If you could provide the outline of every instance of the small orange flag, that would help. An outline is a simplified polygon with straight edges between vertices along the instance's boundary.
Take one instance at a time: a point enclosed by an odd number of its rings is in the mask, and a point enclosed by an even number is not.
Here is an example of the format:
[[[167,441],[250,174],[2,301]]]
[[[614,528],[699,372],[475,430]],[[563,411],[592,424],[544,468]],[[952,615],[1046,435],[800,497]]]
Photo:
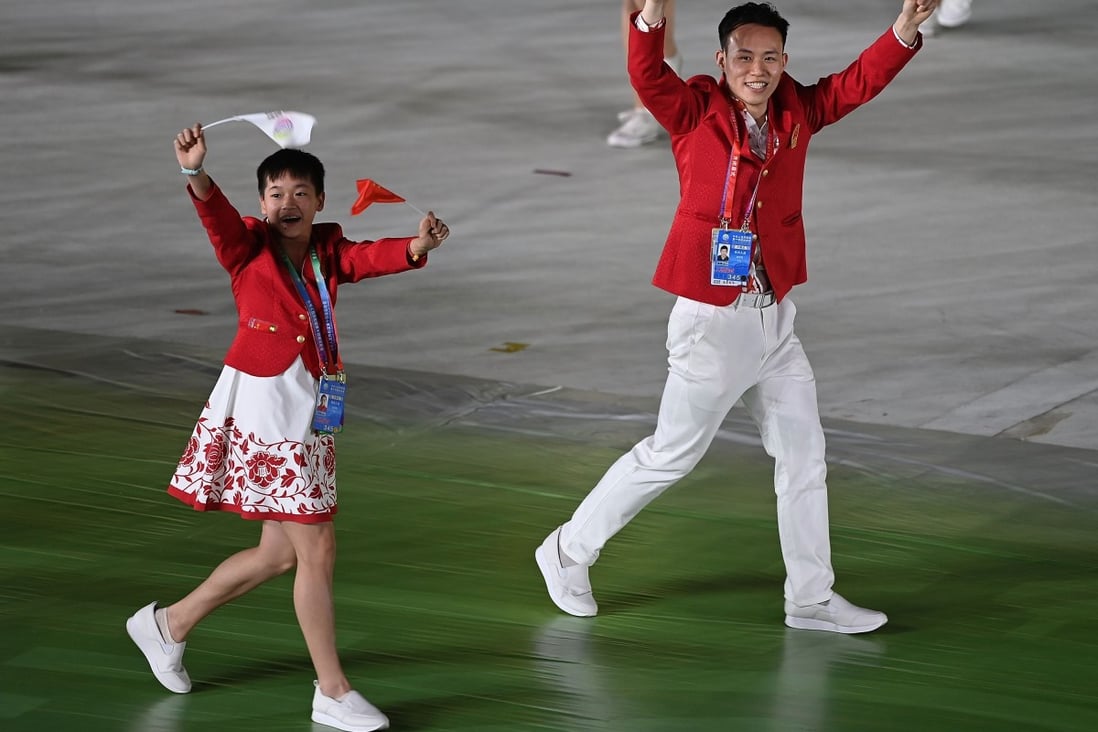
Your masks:
[[[351,209],[351,215],[358,215],[373,203],[399,203],[406,202],[404,198],[388,190],[370,179],[361,179],[356,181],[358,196]]]

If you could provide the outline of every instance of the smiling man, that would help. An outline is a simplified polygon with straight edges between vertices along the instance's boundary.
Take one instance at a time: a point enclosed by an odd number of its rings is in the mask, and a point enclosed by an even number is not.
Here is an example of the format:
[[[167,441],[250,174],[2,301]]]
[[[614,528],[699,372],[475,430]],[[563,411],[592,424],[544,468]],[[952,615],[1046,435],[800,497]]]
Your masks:
[[[534,554],[554,604],[571,615],[592,616],[598,612],[587,572],[606,543],[647,504],[693,469],[707,450],[729,410],[742,397],[758,427],[766,451],[774,458],[778,529],[785,569],[785,622],[789,627],[845,633],[871,632],[888,622],[884,613],[855,606],[835,592],[830,550],[824,436],[818,413],[814,375],[794,329],[796,309],[788,295],[794,286],[806,281],[805,236],[801,213],[806,150],[813,135],[879,94],[921,47],[918,26],[930,17],[938,0],[904,0],[897,21],[845,70],[804,86],[785,73],[788,23],[770,4],[748,3],[730,9],[718,26],[720,47],[714,56],[721,79],[702,74],[683,82],[663,60],[664,0],[647,0],[630,29],[628,64],[632,83],[643,104],[669,133],[680,181],[681,198],[652,283],[678,296],[668,323],[669,372],[654,433],[617,460],[566,523],[550,533]]]

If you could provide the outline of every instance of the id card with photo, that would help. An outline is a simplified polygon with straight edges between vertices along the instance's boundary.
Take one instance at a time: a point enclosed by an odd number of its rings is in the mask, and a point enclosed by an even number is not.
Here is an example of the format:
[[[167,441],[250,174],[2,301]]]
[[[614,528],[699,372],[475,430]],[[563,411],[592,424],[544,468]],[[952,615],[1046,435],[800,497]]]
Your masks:
[[[321,433],[334,434],[342,431],[344,419],[344,402],[346,390],[346,376],[343,372],[335,374],[323,374],[320,379],[316,403],[314,411],[313,429]]]
[[[721,286],[745,287],[749,281],[753,236],[751,232],[736,229],[716,228],[712,230],[711,249],[711,284]]]

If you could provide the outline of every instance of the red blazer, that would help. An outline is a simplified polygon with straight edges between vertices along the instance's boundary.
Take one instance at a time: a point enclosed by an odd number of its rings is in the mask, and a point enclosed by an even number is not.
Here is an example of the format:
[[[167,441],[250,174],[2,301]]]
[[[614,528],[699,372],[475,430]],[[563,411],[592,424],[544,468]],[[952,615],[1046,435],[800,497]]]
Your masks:
[[[207,201],[200,201],[188,187],[192,200],[220,263],[231,277],[231,286],[238,312],[238,330],[223,362],[227,365],[254,376],[275,376],[285,371],[300,354],[308,370],[318,378],[322,372],[308,316],[283,260],[270,241],[266,222],[252,217],[241,217],[216,184]],[[422,257],[414,265],[408,261],[407,250],[411,237],[357,242],[346,239],[339,225],[331,222],[313,225],[312,237],[334,307],[338,284],[419,268],[425,265],[427,257]],[[322,313],[320,296],[312,266],[304,266],[304,278],[317,312]]]
[[[802,194],[806,152],[812,135],[876,96],[901,70],[921,46],[921,35],[914,50],[903,46],[890,28],[844,71],[821,79],[815,84],[805,87],[784,73],[769,103],[768,120],[779,149],[765,164],[750,152],[744,120],[730,113],[732,98],[725,80],[703,75],[683,81],[663,62],[664,28],[641,32],[631,22],[628,61],[630,79],[642,102],[669,132],[680,181],[680,201],[652,282],[671,293],[718,306],[730,305],[739,295],[740,288],[710,285],[710,246],[712,229],[719,225],[723,192],[734,138],[741,140],[741,161],[736,179],[733,228],[739,228],[757,179],[762,175],[752,227],[756,234],[769,278],[778,300],[807,278],[804,228],[802,218]]]

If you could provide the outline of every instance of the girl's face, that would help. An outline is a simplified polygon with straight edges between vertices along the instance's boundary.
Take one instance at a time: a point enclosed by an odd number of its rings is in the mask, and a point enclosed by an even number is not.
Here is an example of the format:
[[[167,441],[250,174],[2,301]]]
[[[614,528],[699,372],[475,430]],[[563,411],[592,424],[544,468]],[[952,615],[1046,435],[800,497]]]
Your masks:
[[[318,194],[311,181],[286,174],[275,180],[269,180],[260,199],[260,210],[267,219],[271,231],[279,239],[290,241],[309,241],[313,222],[317,213],[323,210],[324,202],[324,193]]]

